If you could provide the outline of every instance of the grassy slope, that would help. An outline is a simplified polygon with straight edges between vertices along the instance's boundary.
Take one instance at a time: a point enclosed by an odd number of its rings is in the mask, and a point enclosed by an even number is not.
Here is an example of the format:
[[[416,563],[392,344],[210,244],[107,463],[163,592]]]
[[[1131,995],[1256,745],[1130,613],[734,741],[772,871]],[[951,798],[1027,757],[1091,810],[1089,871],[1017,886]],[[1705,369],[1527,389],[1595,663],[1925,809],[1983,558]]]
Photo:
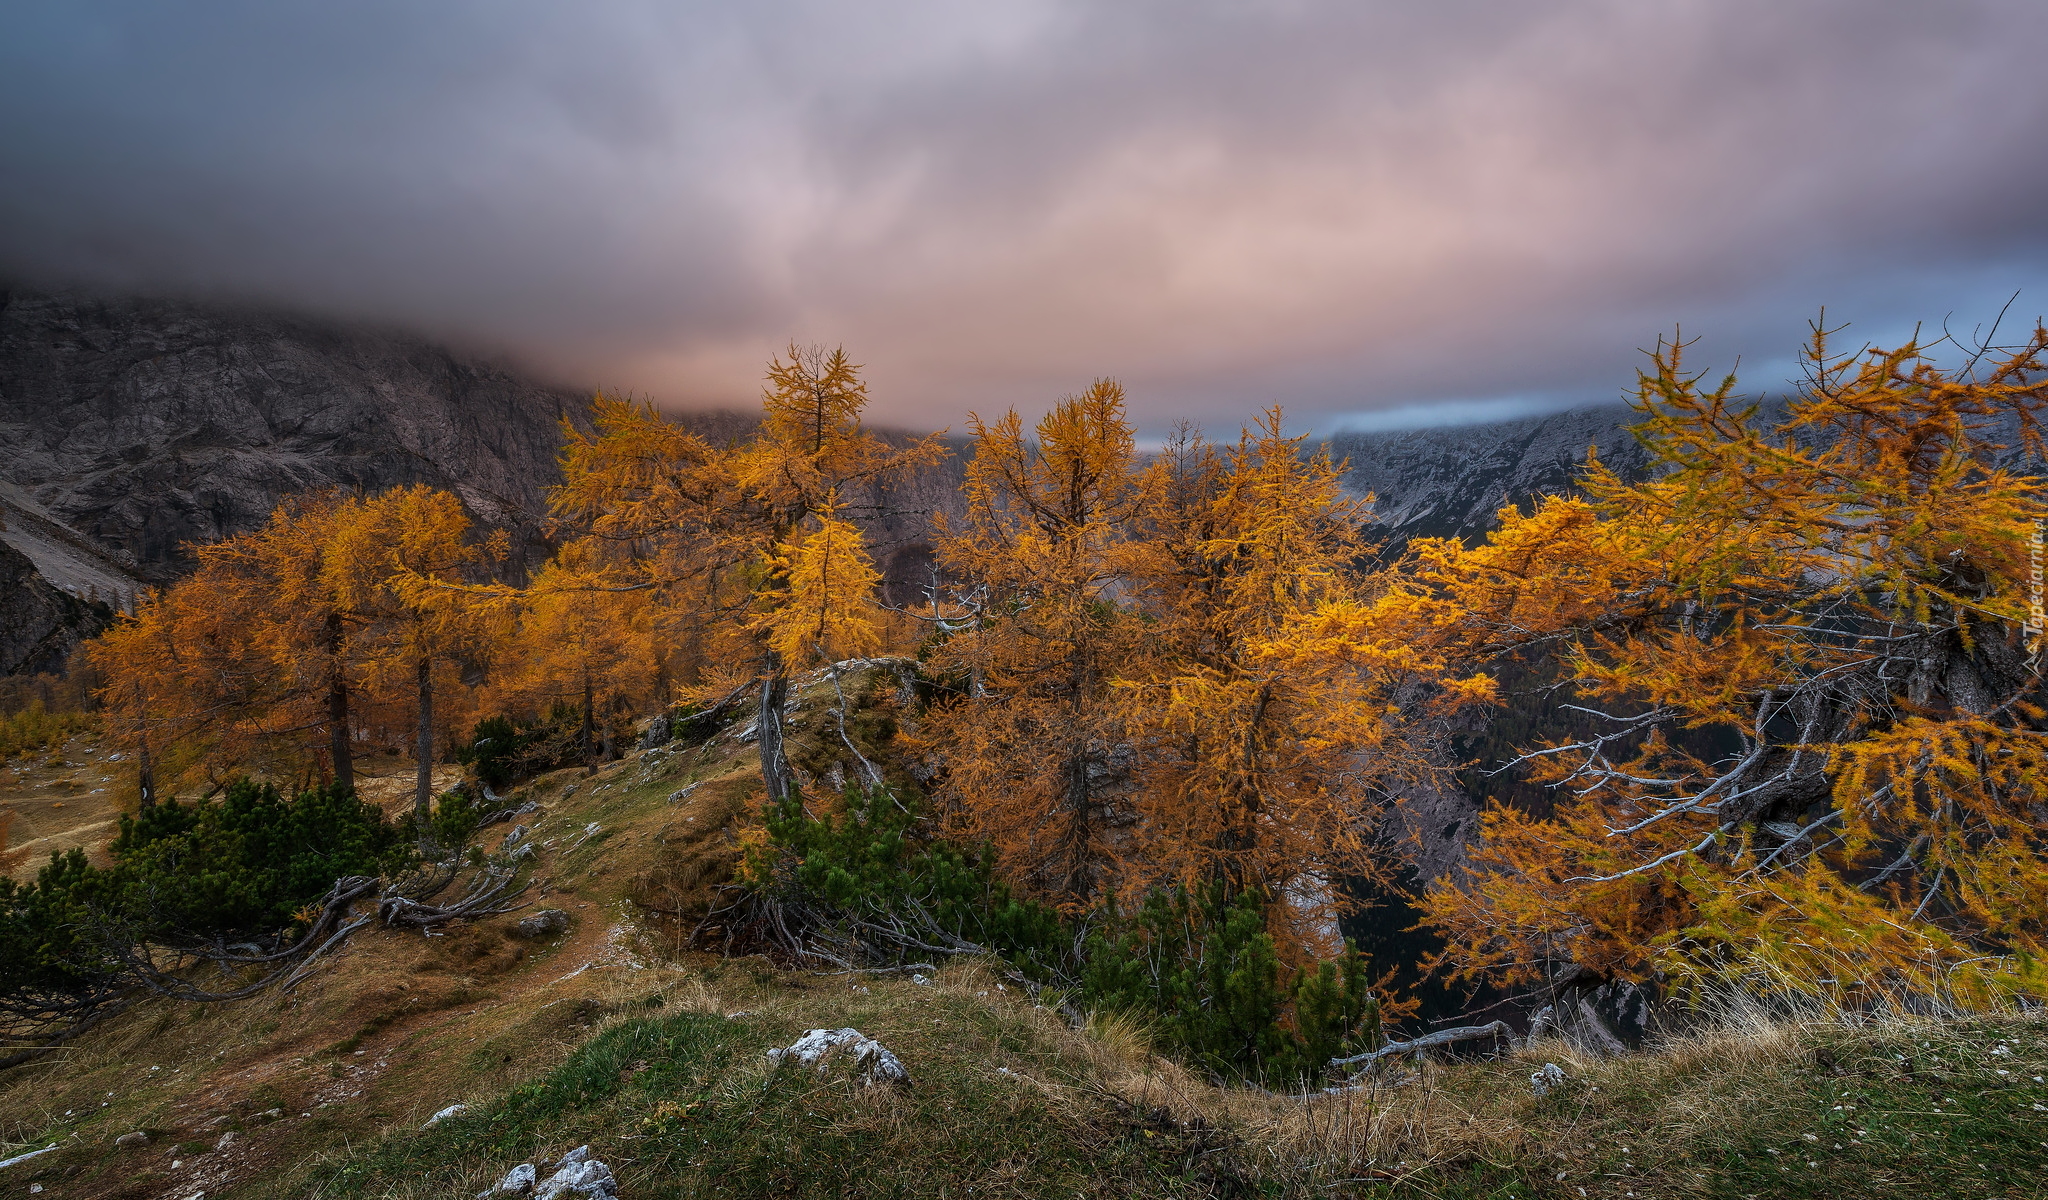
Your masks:
[[[69,1197],[444,1197],[472,1195],[511,1165],[588,1143],[620,1173],[623,1196],[831,1196],[1413,1195],[1443,1197],[2048,1196],[2048,1026],[2039,1021],[1779,1027],[1695,1039],[1656,1055],[1592,1064],[1551,1045],[1501,1059],[1402,1067],[1366,1089],[1308,1099],[1210,1086],[1147,1051],[1139,1030],[1113,1019],[1076,1031],[972,962],[952,965],[931,983],[821,976],[675,950],[677,927],[634,901],[677,910],[700,904],[736,854],[732,825],[756,793],[751,752],[728,732],[710,743],[633,756],[592,780],[564,771],[524,789],[545,805],[534,901],[574,915],[570,932],[540,946],[506,937],[507,917],[431,938],[372,933],[298,993],[224,1006],[145,1005],[45,1065],[0,1076],[0,1156],[56,1141],[61,1151],[0,1172],[0,1193]],[[772,1070],[763,1052],[808,1028],[852,1025],[897,1051],[916,1079],[908,1091],[861,1089],[841,1071]],[[800,708],[798,760],[825,774],[838,733],[816,687]],[[1560,1061],[1573,1081],[1558,1095],[1534,1098],[1526,1078],[1545,1059]],[[886,728],[886,687],[880,682],[856,733]],[[152,1132],[149,1146],[116,1152],[111,1140],[135,1128]],[[470,1111],[423,1132],[427,1115],[460,1100]]]

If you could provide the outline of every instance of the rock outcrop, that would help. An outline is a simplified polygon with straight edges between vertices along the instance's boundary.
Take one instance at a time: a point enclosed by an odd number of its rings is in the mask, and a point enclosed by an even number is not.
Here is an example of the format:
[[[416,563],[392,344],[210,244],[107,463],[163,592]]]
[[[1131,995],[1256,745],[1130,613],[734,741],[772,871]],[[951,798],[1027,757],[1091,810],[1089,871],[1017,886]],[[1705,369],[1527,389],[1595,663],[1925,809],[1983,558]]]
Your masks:
[[[0,675],[58,672],[80,640],[100,631],[113,617],[111,606],[73,595],[53,585],[38,572],[33,561],[5,541],[0,541]]]

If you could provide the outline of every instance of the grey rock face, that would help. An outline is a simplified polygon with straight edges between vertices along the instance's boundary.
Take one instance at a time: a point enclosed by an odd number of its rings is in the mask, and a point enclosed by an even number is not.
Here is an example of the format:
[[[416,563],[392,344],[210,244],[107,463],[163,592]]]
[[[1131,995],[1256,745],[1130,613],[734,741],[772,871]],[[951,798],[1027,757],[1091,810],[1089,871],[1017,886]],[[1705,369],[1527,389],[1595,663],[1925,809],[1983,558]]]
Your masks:
[[[594,1157],[588,1145],[582,1145],[566,1153],[555,1165],[554,1174],[536,1184],[534,1192],[535,1200],[567,1200],[572,1197],[588,1200],[616,1200],[616,1180],[608,1165]]]
[[[1590,447],[1597,447],[1601,460],[1626,476],[1638,477],[1648,469],[1649,457],[1626,428],[1640,418],[1625,406],[1573,410],[1549,416],[1469,426],[1384,433],[1338,433],[1329,440],[1333,458],[1349,461],[1343,484],[1355,494],[1373,493],[1379,529],[1399,542],[1416,537],[1467,535],[1493,528],[1495,512],[1507,503],[1526,504],[1539,495],[1570,493]]]
[[[525,1196],[531,1194],[536,1183],[537,1173],[535,1166],[530,1163],[520,1163],[512,1169],[493,1186],[478,1195],[478,1200],[496,1196]]]
[[[823,1071],[830,1057],[839,1052],[851,1057],[855,1070],[864,1086],[910,1084],[911,1080],[907,1070],[895,1055],[880,1043],[851,1028],[842,1028],[837,1030],[811,1029],[787,1048],[773,1048],[767,1051],[768,1060],[779,1065],[787,1061]],[[926,983],[924,976],[916,976],[916,982]]]
[[[1553,1003],[1544,1005],[1531,1014],[1528,1041],[1531,1045],[1544,1036],[1560,1037],[1584,1054],[1597,1057],[1621,1055],[1640,1048],[1660,1026],[1660,1011],[1650,992],[1628,981],[1610,981],[1591,986],[1575,984],[1559,992]]]
[[[81,599],[53,585],[37,571],[34,562],[5,541],[0,541],[0,675],[59,671],[72,650],[84,638],[92,636],[112,620],[114,610],[107,604]]]
[[[175,577],[189,560],[184,543],[212,541],[260,526],[284,495],[335,486],[370,489],[420,482],[454,490],[485,521],[523,527],[519,512],[538,512],[543,488],[554,478],[561,419],[586,420],[587,397],[525,380],[506,367],[464,357],[407,334],[276,314],[163,300],[115,300],[10,288],[0,291],[0,479],[17,486],[54,519],[92,539],[156,582]]]

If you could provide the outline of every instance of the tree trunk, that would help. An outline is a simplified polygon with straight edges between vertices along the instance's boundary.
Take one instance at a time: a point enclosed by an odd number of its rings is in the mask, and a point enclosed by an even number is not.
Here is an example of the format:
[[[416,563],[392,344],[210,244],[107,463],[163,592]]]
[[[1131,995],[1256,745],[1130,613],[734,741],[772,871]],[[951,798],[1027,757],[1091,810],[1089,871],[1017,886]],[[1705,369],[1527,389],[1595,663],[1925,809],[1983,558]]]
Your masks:
[[[153,772],[146,732],[140,739],[138,756],[139,770],[138,780],[140,795],[140,808],[147,809],[152,807],[156,802]]]
[[[1088,775],[1092,760],[1085,743],[1070,754],[1062,769],[1066,828],[1064,832],[1065,858],[1059,888],[1077,900],[1086,900],[1092,896],[1092,792]]]
[[[349,701],[347,683],[341,660],[342,621],[339,613],[330,613],[326,622],[326,642],[330,661],[327,710],[334,781],[337,786],[350,791],[354,790],[352,738],[349,722]]]
[[[416,793],[415,797],[416,815],[424,839],[426,824],[431,814],[433,755],[433,723],[432,658],[424,655],[417,664],[418,709]]]
[[[757,708],[757,743],[760,753],[762,775],[769,805],[782,805],[793,793],[791,773],[784,748],[781,710],[787,685],[779,656],[771,656],[770,669],[763,675]]]
[[[582,753],[585,760],[586,776],[596,775],[598,767],[594,736],[594,702],[593,687],[587,665],[583,673],[583,704],[580,736]]]
[[[148,740],[146,706],[143,701],[142,689],[138,683],[136,690],[138,703],[137,714],[138,740],[138,782],[141,808],[146,809],[151,807],[157,802]]]

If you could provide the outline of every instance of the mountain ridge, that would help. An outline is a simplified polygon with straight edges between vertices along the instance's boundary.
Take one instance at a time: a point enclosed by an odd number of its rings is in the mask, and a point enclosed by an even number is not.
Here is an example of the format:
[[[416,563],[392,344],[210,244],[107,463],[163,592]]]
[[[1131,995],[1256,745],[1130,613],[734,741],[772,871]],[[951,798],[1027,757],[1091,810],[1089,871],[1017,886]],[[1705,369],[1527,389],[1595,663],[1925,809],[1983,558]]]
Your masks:
[[[589,427],[590,394],[527,379],[508,363],[461,353],[411,333],[278,311],[176,299],[101,296],[0,282],[0,537],[15,556],[0,587],[8,634],[0,643],[0,674],[49,669],[109,616],[142,589],[178,578],[192,563],[189,547],[254,530],[288,494],[333,487],[370,491],[419,482],[456,492],[482,522],[510,529],[523,550],[538,546],[546,486],[555,478],[564,422]]]
[[[413,482],[451,488],[487,520],[538,510],[560,444],[562,420],[588,425],[589,395],[526,380],[506,364],[465,356],[412,334],[279,312],[160,299],[116,298],[0,287],[0,478],[22,490],[48,517],[90,539],[151,583],[175,577],[190,558],[184,545],[213,541],[258,527],[285,494],[331,486],[376,489]]]

